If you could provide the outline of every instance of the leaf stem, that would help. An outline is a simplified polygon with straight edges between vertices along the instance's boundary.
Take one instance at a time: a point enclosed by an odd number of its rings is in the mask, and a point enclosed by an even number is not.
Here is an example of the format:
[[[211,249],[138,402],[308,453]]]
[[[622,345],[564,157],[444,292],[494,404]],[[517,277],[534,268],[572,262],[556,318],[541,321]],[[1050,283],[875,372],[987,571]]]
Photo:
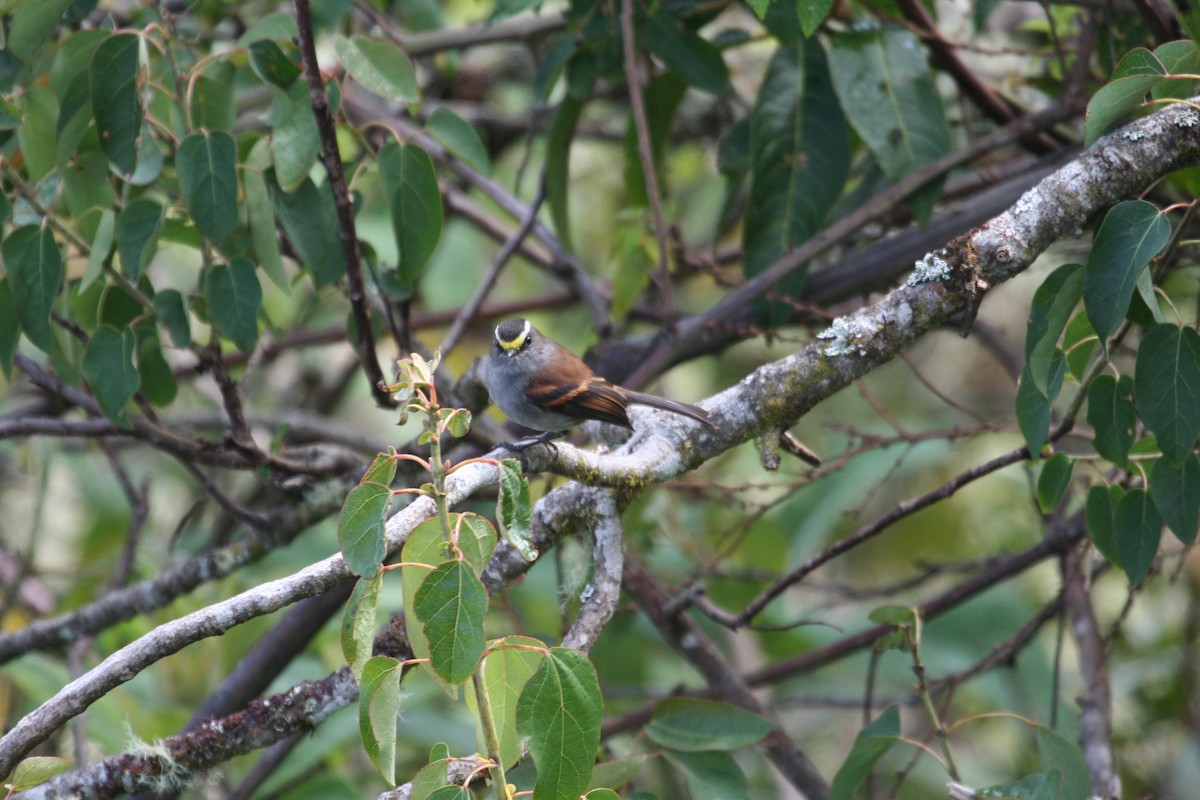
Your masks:
[[[493,778],[496,800],[507,800],[507,782],[500,750],[500,745],[481,663],[472,674],[472,681],[488,756],[495,765]]]

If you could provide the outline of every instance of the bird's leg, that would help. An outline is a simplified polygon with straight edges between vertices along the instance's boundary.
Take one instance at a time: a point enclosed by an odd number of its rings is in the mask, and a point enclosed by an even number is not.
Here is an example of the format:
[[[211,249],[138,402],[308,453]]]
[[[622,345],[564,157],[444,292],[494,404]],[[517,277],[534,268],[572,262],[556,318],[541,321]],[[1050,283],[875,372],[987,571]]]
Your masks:
[[[497,445],[496,449],[504,449],[516,455],[521,462],[523,470],[527,470],[528,466],[525,451],[529,448],[543,443],[554,449],[553,440],[567,435],[570,431],[547,431],[535,436],[525,437],[512,443],[502,442]]]

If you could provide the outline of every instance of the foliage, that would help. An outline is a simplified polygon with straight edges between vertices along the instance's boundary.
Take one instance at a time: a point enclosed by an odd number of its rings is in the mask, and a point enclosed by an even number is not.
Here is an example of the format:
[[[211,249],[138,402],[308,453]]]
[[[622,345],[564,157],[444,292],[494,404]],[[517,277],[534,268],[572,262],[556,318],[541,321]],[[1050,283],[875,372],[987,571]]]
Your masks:
[[[970,18],[915,2],[569,3],[199,2],[188,5],[86,0],[10,0],[0,5],[0,459],[3,703],[0,767],[12,790],[109,797],[129,790],[167,792],[214,771],[243,797],[362,797],[406,783],[413,798],[507,797],[773,797],[779,780],[812,797],[1023,797],[1181,796],[1192,783],[1171,753],[1197,746],[1194,632],[1200,602],[1194,545],[1200,518],[1200,349],[1195,212],[1200,160],[1186,142],[1148,165],[1144,147],[1200,125],[1200,16],[1140,3],[1102,18],[1085,5],[974,6]],[[640,384],[677,365],[657,392],[708,400],[720,429],[694,435],[639,413],[628,449],[580,456],[571,444],[506,452],[470,359],[485,352],[496,320],[526,314],[614,382]],[[103,752],[112,770],[27,753],[49,736],[54,752]],[[1053,217],[1056,236],[1022,236],[1018,222]],[[812,463],[789,430],[796,423],[826,463]],[[1073,183],[1038,182],[1067,158]],[[938,333],[952,310],[967,340]],[[916,262],[910,282],[872,300]]]

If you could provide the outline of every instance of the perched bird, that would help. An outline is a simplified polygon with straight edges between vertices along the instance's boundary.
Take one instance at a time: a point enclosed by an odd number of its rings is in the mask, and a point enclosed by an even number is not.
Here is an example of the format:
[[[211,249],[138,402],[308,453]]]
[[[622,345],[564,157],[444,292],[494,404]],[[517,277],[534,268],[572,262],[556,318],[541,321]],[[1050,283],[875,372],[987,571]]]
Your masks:
[[[714,429],[715,425],[706,411],[696,406],[630,390],[613,384],[595,374],[584,362],[557,343],[547,338],[524,318],[513,318],[500,323],[495,330],[495,336],[486,365],[485,378],[492,400],[509,418],[526,427],[543,432],[532,442],[545,442],[564,434],[586,420],[598,420],[633,429],[626,410],[630,404],[646,405],[686,416]]]

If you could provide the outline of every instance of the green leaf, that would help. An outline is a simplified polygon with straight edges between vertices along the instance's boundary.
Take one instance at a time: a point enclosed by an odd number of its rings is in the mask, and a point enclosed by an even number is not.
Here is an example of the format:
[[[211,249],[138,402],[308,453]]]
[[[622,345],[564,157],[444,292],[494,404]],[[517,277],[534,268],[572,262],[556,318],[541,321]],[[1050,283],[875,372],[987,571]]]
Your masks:
[[[296,190],[307,179],[320,153],[321,140],[309,99],[308,86],[305,81],[296,81],[285,94],[278,90],[273,91],[277,119],[270,140],[270,147],[277,180],[289,192]]]
[[[163,207],[149,197],[141,197],[129,203],[120,213],[116,220],[115,235],[118,254],[121,260],[122,274],[134,283],[138,281],[156,252],[158,239],[163,227]]]
[[[185,138],[179,147],[176,158],[181,190],[199,232],[215,242],[220,242],[236,225],[238,213],[238,192],[236,168],[236,147],[233,137],[221,131],[196,133]]]
[[[63,758],[44,756],[36,756],[23,759],[18,763],[6,785],[13,792],[18,793],[26,791],[49,780],[69,768],[74,763]],[[37,5],[37,3],[30,3],[26,5]]]
[[[654,77],[645,87],[643,95],[652,159],[655,166],[660,193],[667,197],[667,161],[664,151],[671,125],[688,87],[681,79],[669,72]],[[639,143],[635,124],[632,118],[628,122],[623,140],[625,185],[630,204],[642,207],[649,207],[649,192],[639,152]],[[645,234],[645,227],[640,221],[625,228],[629,233]],[[625,316],[614,313],[614,317],[619,319]]]
[[[537,550],[532,541],[532,505],[530,500],[529,487],[518,460],[507,459],[500,462],[498,469],[499,494],[497,504],[497,520],[504,538],[529,562],[537,558]]]
[[[436,791],[448,785],[447,770],[451,762],[445,744],[438,744],[433,749],[436,753],[431,753],[430,761],[413,776],[412,782],[412,791],[410,800],[427,800]]]
[[[644,731],[650,739],[671,750],[693,752],[736,749],[759,741],[771,731],[773,725],[766,719],[728,704],[709,700],[688,698],[671,698],[658,703],[653,710],[650,723]]]
[[[896,24],[872,30],[851,30],[833,38],[829,55],[833,82],[840,104],[852,126],[863,140],[888,178],[894,181],[947,154],[950,149],[950,132],[945,113],[924,48],[915,34]],[[940,181],[908,200],[921,224],[927,223],[941,190]],[[825,5],[807,0],[801,0],[799,7],[803,24],[806,4]],[[822,19],[828,10],[818,9]],[[811,35],[805,25],[805,36]]]
[[[624,320],[632,309],[638,298],[649,283],[654,264],[654,260],[647,250],[645,239],[647,234],[643,226],[639,223],[627,226],[617,234],[613,251],[609,259],[613,266],[611,313],[615,321]],[[646,193],[643,187],[642,194]]]
[[[517,711],[517,727],[525,737],[538,772],[532,800],[557,800],[577,797],[588,785],[599,742],[603,702],[595,670],[586,656],[572,650],[552,648],[543,659],[537,671],[529,680],[520,696]]]
[[[301,73],[301,69],[294,58],[283,50],[274,40],[265,38],[252,41],[249,45],[250,62],[252,70],[264,82],[286,90],[292,86]],[[295,53],[294,48],[289,44],[288,53]]]
[[[644,46],[657,57],[676,75],[689,85],[703,91],[718,95],[728,93],[731,89],[727,67],[719,50],[698,34],[679,26],[675,18],[665,5],[660,5],[645,21],[642,39]]]
[[[861,786],[878,760],[898,741],[900,732],[899,715],[897,706],[891,706],[881,714],[858,734],[851,751],[833,779],[830,795],[831,800],[851,800],[859,786]]]
[[[621,788],[632,781],[639,773],[650,757],[647,753],[632,755],[626,758],[613,761],[601,762],[594,765],[589,788],[594,790],[602,787]]]
[[[477,575],[481,575],[495,549],[498,537],[495,529],[487,518],[471,512],[457,514],[457,545],[464,558],[471,566]]]
[[[586,101],[569,96],[564,97],[553,118],[547,138],[544,174],[545,178],[546,198],[554,228],[563,247],[568,253],[573,252],[569,209],[570,151],[576,127]]]
[[[18,323],[17,309],[13,299],[9,278],[0,278],[0,367],[7,381],[11,379],[13,362],[19,341],[20,331]]]
[[[388,100],[406,103],[419,101],[421,97],[412,64],[404,53],[394,44],[360,35],[348,38],[337,34],[334,42],[337,56],[348,73],[367,90]]]
[[[388,786],[395,787],[396,729],[399,711],[401,668],[398,660],[384,656],[376,656],[369,659],[363,667],[360,683],[359,710],[359,728],[364,747],[370,759]]]
[[[50,313],[63,279],[64,270],[60,251],[49,228],[29,224],[12,231],[0,246],[0,251],[7,273],[12,297],[20,327],[32,343],[48,354],[54,348],[50,322]]]
[[[613,790],[606,788],[598,788],[590,791],[584,796],[585,800],[621,800],[620,796]]]
[[[384,573],[380,571],[371,578],[361,578],[356,582],[343,614],[340,639],[343,654],[356,680],[361,682],[365,665],[371,657],[375,634],[377,611]]]
[[[24,157],[26,170],[31,181],[39,181],[57,165],[57,124],[60,108],[58,99],[53,92],[42,86],[32,85],[24,88],[21,106],[24,123],[17,130],[19,144]]]
[[[156,293],[153,299],[154,309],[160,321],[166,329],[172,341],[177,347],[184,348],[189,347],[191,343],[190,321],[182,294],[178,290],[166,289]]]
[[[1046,394],[1056,356],[1058,342],[1074,309],[1082,295],[1084,268],[1081,264],[1066,264],[1053,271],[1043,282],[1035,293],[1031,305],[1025,341],[1025,357],[1038,390]]]
[[[1088,389],[1087,423],[1093,427],[1095,433],[1093,444],[1097,453],[1117,465],[1125,465],[1132,444],[1137,420],[1137,413],[1130,399],[1133,389],[1132,380],[1123,375],[1119,381],[1107,373],[1096,378]]]
[[[1148,92],[1158,84],[1166,74],[1166,70],[1154,55],[1144,48],[1136,48],[1124,56],[1117,66],[1109,83],[1096,92],[1089,101],[1085,118],[1085,146],[1089,147],[1103,134],[1132,118]]]
[[[1135,404],[1147,428],[1155,435],[1165,457],[1176,463],[1181,462],[1191,454],[1200,431],[1200,335],[1192,328],[1165,324],[1154,327],[1146,334],[1139,345],[1135,367],[1134,384]]]
[[[1089,536],[1097,550],[1110,562],[1119,566],[1120,562],[1116,542],[1115,519],[1116,510],[1126,492],[1119,486],[1108,487],[1101,485],[1094,485],[1089,490],[1086,502],[1086,523]]]
[[[449,109],[439,108],[431,115],[426,124],[427,131],[450,152],[472,169],[483,175],[490,174],[490,161],[486,147],[475,128]]]
[[[178,391],[178,385],[175,380],[173,370],[164,357],[160,340],[152,323],[145,321],[139,325],[135,331],[137,335],[137,370],[139,377],[139,390],[151,404],[161,407],[166,407],[174,401]]]
[[[138,140],[142,130],[143,114],[137,84],[140,42],[140,36],[134,33],[115,33],[99,44],[92,58],[90,70],[90,91],[92,108],[99,134],[101,150],[118,173],[127,178],[133,175],[138,159]]]
[[[133,359],[137,346],[137,339],[133,330],[126,328],[120,332],[108,326],[101,326],[92,333],[83,357],[82,370],[103,413],[116,425],[123,428],[129,428],[130,424],[125,414],[125,406],[138,390],[139,378]]]
[[[667,750],[665,755],[669,761],[683,772],[692,797],[718,800],[753,800],[753,796],[749,792],[744,774],[734,759],[727,753],[718,751],[710,752],[683,752]]]
[[[148,122],[144,122],[137,143],[136,167],[132,175],[127,178],[128,182],[135,186],[147,186],[155,182],[161,174],[163,167],[163,154],[153,134],[153,130]]]
[[[1057,350],[1052,360],[1045,394],[1039,390],[1027,363],[1023,369],[1016,397],[1016,410],[1018,423],[1032,457],[1036,458],[1047,441],[1053,403],[1060,390],[1066,369],[1066,360]]]
[[[819,42],[797,39],[794,45],[780,47],[771,60],[751,116],[751,165],[750,192],[743,230],[744,268],[747,276],[755,276],[788,251],[803,243],[818,231],[840,195],[849,171],[850,135],[831,82],[828,66]],[[802,274],[778,287],[782,294],[795,294],[801,289],[804,278]]]
[[[83,292],[102,274],[104,266],[110,258],[115,238],[115,231],[116,215],[112,209],[103,209],[101,213],[88,257],[87,265],[77,291]]]
[[[13,55],[23,61],[31,61],[39,49],[54,31],[66,10],[71,4],[73,0],[26,0],[15,9],[7,36],[8,47]]]
[[[1049,514],[1057,507],[1065,494],[1070,483],[1074,467],[1074,461],[1065,453],[1059,452],[1045,462],[1040,473],[1037,485],[1037,497],[1042,513]]]
[[[286,295],[291,294],[291,285],[284,270],[269,189],[264,173],[272,165],[269,139],[259,139],[250,150],[242,179],[245,204],[253,251],[258,264],[275,285]]]
[[[304,267],[308,270],[317,289],[335,284],[345,273],[345,258],[341,243],[336,209],[331,189],[326,182],[319,190],[310,178],[305,178],[294,192],[284,193],[274,178],[274,170],[268,170],[267,181],[284,230]]]
[[[832,10],[833,0],[797,0],[797,9],[802,31],[806,38],[811,38]],[[760,19],[763,14],[759,13]]]
[[[66,167],[79,153],[80,146],[84,136],[91,128],[93,117],[90,101],[90,76],[85,70],[73,79],[63,95],[56,122],[56,137],[55,152],[56,163],[61,167]],[[107,173],[107,162],[104,169]]]
[[[1161,45],[1155,49],[1154,55],[1170,75],[1184,74],[1193,75],[1200,73],[1200,49],[1194,40],[1177,40]],[[1154,86],[1152,92],[1154,99],[1164,99],[1168,98],[1184,100],[1196,95],[1199,82],[1193,78],[1165,79]]]
[[[427,800],[473,800],[474,795],[469,789],[455,785],[451,785],[436,789],[435,791],[428,796]]]
[[[393,483],[397,469],[397,460],[391,452],[387,453],[380,452],[375,457],[372,463],[365,472],[360,482],[375,482],[388,487]]]
[[[191,108],[193,125],[199,130],[233,132],[236,120],[237,104],[234,94],[236,75],[236,68],[227,61],[218,61],[207,65],[194,77],[191,95]]]
[[[436,248],[441,235],[443,220],[442,200],[433,165],[427,153],[416,145],[399,145],[390,142],[378,153],[382,184],[386,195],[399,255],[398,274],[403,287],[412,288]]]
[[[1141,489],[1132,489],[1116,505],[1114,516],[1114,527],[1118,564],[1127,575],[1132,586],[1138,586],[1149,571],[1158,549],[1163,521],[1146,491]]]
[[[422,622],[415,613],[415,596],[422,582],[430,573],[433,565],[446,561],[449,551],[448,543],[443,539],[439,520],[430,519],[420,525],[411,533],[403,546],[401,560],[404,565],[400,568],[403,594],[403,606],[407,635],[415,658],[420,659],[430,659],[430,648]],[[420,667],[453,698],[457,699],[457,687],[444,681],[427,660],[420,663]],[[431,565],[427,567],[410,565]]]
[[[1047,775],[1056,772],[1062,775],[1061,791],[1048,796],[1052,798],[1066,800],[1084,800],[1092,795],[1090,778],[1086,763],[1078,748],[1070,741],[1054,731],[1040,725],[1037,730],[1038,747],[1042,768]]]
[[[386,552],[385,523],[391,495],[388,485],[367,480],[354,487],[348,494],[343,504],[338,525],[339,546],[351,573],[369,579],[379,573]]]
[[[1156,508],[1170,529],[1185,546],[1190,546],[1195,542],[1200,521],[1200,460],[1193,454],[1179,463],[1173,463],[1164,458],[1156,461],[1151,471],[1149,491]]]
[[[1095,332],[1085,311],[1081,310],[1075,314],[1067,325],[1063,336],[1062,347],[1065,352],[1070,374],[1077,380],[1082,380],[1093,355],[1098,345]]]
[[[204,280],[204,293],[210,317],[220,332],[226,336],[243,352],[251,352],[258,338],[258,325],[257,314],[262,302],[262,290],[253,262],[244,256],[235,256],[228,265],[216,264],[207,273]]]
[[[416,593],[414,608],[417,618],[423,621],[424,633],[429,643],[431,664],[435,672],[450,684],[460,684],[469,679],[477,667],[485,649],[483,620],[488,604],[488,592],[465,561],[447,561],[438,566],[425,579]]]
[[[1084,305],[1094,328],[1102,340],[1107,340],[1126,315],[1139,274],[1166,244],[1170,235],[1170,226],[1165,217],[1150,203],[1140,200],[1120,202],[1106,214],[1095,235],[1085,271],[1083,290]]]
[[[499,742],[501,759],[506,769],[518,762],[523,750],[523,740],[517,728],[517,707],[520,695],[529,679],[537,670],[543,656],[538,650],[544,648],[543,642],[527,637],[513,636],[506,638],[501,645],[487,654],[483,661],[483,673]],[[468,705],[479,718],[474,692],[467,692],[466,697]],[[477,736],[480,752],[486,752],[482,731],[477,723]]]

